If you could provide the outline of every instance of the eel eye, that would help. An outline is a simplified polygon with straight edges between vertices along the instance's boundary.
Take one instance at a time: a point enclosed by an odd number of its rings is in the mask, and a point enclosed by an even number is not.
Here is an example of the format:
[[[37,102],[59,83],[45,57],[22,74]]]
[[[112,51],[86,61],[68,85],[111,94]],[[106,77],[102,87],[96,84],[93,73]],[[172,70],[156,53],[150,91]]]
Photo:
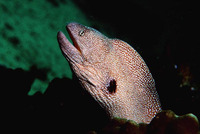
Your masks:
[[[116,92],[116,86],[117,88],[116,81],[113,79],[112,79],[109,84],[107,88],[109,92],[110,94],[111,92],[111,94]]]
[[[85,31],[84,30],[80,30],[79,32],[79,36],[84,36]]]

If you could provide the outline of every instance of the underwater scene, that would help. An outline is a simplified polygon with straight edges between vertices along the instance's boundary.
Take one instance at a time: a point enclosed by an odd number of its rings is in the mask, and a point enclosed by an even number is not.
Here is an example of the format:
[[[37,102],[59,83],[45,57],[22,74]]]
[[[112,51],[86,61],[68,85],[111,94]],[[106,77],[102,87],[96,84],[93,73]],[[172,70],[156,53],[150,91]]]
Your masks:
[[[200,63],[199,12],[199,8],[196,3],[181,1],[155,1],[136,0],[112,1],[103,0],[99,1],[85,0],[45,0],[41,1],[27,0],[22,1],[18,0],[0,0],[0,62],[1,106],[3,127],[6,131],[25,132],[50,132],[54,131],[57,133],[89,133],[93,134],[106,133],[118,133],[153,134],[184,133],[199,134],[200,104]],[[75,38],[70,32],[70,26],[66,27],[69,23],[74,24],[78,23],[98,30],[101,34],[97,33],[102,37],[102,34],[110,39],[119,39],[126,42],[138,52],[147,65],[155,81],[155,85],[163,111],[157,114],[148,125],[144,122],[137,123],[127,118],[117,118],[111,119],[108,115],[109,110],[102,108],[93,96],[83,88],[84,84],[80,84],[81,77],[76,76],[69,63],[70,59],[64,55],[59,40],[59,35],[57,40],[57,35],[59,31],[63,31],[67,38],[78,50],[82,54]],[[106,85],[111,96],[118,92],[118,81],[111,79],[110,85]],[[80,31],[78,36],[86,36],[85,31]],[[93,87],[95,83],[89,82]],[[101,51],[96,50],[96,55]],[[126,100],[126,96],[122,98]]]

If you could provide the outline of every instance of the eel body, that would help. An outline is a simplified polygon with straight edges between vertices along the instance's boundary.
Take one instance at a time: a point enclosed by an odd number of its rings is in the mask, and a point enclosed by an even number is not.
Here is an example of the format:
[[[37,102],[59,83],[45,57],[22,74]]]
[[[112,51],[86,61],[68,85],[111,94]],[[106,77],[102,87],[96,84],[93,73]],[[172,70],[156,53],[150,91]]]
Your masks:
[[[93,28],[87,27],[77,23],[69,23],[66,28],[74,45],[71,44],[62,32],[58,32],[57,39],[64,57],[68,60],[72,69],[78,78],[82,85],[93,97],[107,112],[111,118],[116,117],[124,118],[128,119],[133,120],[138,123],[149,123],[156,114],[161,111],[161,107],[158,94],[157,93],[154,80],[147,66],[141,56],[130,45],[125,42],[118,39],[111,39],[105,36]]]

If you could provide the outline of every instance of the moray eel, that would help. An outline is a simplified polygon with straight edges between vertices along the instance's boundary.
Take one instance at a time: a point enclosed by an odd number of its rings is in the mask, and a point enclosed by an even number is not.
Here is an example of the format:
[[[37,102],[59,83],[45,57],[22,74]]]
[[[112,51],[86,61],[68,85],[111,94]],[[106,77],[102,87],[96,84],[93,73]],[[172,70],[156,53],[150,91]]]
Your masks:
[[[149,123],[156,114],[161,111],[161,106],[157,92],[155,87],[155,83],[153,78],[147,66],[141,56],[130,45],[125,42],[118,39],[111,39],[105,36],[93,28],[87,27],[77,23],[69,23],[66,28],[74,45],[72,45],[61,31],[58,32],[57,37],[58,42],[61,50],[64,56],[68,61],[72,69],[78,78],[81,84],[92,96],[106,111],[111,118],[117,117],[132,120],[138,123]]]

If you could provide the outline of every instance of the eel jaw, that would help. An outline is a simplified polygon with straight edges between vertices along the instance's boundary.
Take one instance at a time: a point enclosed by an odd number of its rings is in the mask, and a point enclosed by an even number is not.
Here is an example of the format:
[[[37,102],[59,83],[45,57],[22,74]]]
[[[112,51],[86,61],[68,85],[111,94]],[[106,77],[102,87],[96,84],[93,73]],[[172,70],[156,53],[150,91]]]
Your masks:
[[[68,31],[70,36],[72,40],[74,45],[71,44],[64,34],[60,31],[58,32],[57,37],[58,42],[61,50],[65,58],[71,63],[75,63],[79,64],[83,63],[83,57],[81,53],[80,49],[77,43],[73,37],[69,30]]]
[[[90,66],[85,67],[84,64],[85,60],[80,48],[78,44],[73,36],[73,34],[71,34],[70,30],[67,29],[72,40],[74,45],[71,44],[64,34],[60,31],[58,32],[57,37],[58,42],[61,50],[64,56],[68,61],[71,65],[72,70],[73,70],[78,77],[81,82],[82,83],[84,87],[89,85],[93,87],[95,87],[95,85],[97,82],[96,83],[94,78],[94,74],[90,73],[93,72],[93,68],[89,67]]]

